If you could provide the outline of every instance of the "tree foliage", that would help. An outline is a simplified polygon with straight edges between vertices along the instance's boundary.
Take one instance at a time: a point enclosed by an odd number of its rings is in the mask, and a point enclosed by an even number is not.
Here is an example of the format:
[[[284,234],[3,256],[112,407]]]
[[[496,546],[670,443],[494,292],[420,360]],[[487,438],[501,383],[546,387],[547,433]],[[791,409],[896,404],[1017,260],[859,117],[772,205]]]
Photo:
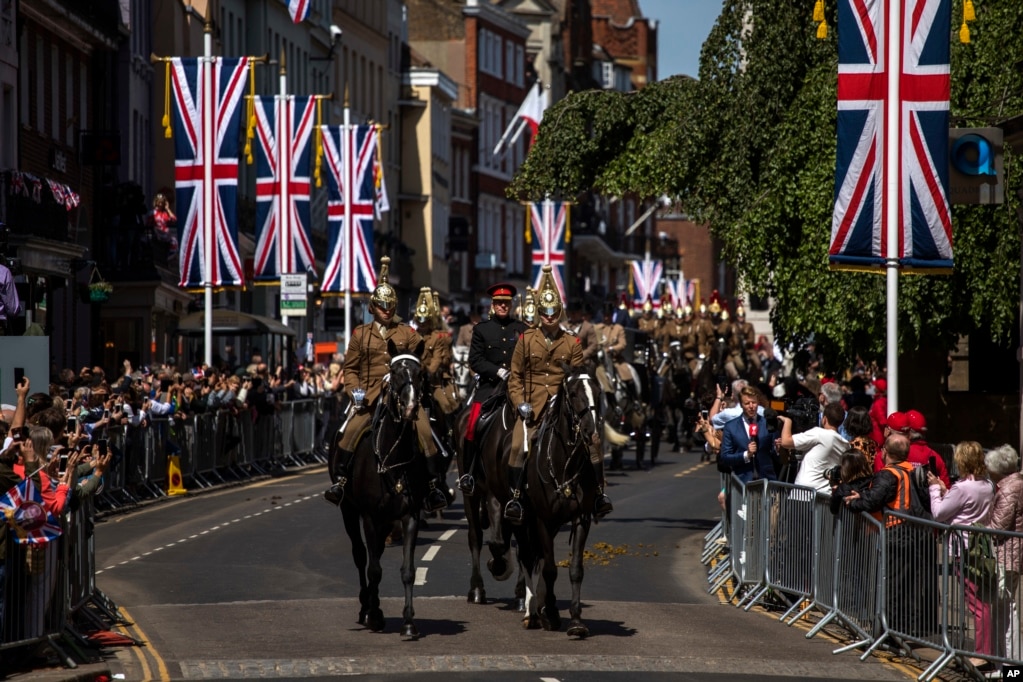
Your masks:
[[[592,91],[571,94],[547,111],[534,146],[508,192],[521,198],[571,197],[590,189],[615,197],[630,192],[649,198],[668,195],[696,220],[706,223],[747,290],[776,299],[771,324],[780,343],[799,342],[814,334],[819,348],[837,362],[854,356],[885,357],[885,283],[883,275],[830,271],[827,257],[834,197],[837,73],[834,3],[828,3],[831,37],[817,41],[809,3],[793,3],[789,0],[725,0],[721,14],[701,51],[699,80],[676,76],[631,93]],[[958,336],[982,330],[1008,345],[1017,321],[1020,240],[1019,207],[1023,168],[1007,150],[1004,206],[954,206],[953,216],[955,272],[950,276],[900,276],[900,347],[905,352],[926,343],[948,348]],[[1005,56],[1023,54],[1023,4],[1017,0],[975,0],[977,20],[971,23],[972,43],[958,43],[961,0],[955,0],[952,40],[952,115],[956,126],[982,126],[1023,114],[1023,74]]]

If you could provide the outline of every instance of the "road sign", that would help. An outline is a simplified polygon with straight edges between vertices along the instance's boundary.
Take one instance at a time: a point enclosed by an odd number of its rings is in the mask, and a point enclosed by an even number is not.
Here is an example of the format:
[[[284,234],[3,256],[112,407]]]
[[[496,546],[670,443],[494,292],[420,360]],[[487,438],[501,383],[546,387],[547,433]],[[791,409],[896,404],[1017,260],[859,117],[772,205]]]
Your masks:
[[[300,274],[286,274],[281,276],[280,312],[282,317],[307,316],[307,276],[304,272]]]

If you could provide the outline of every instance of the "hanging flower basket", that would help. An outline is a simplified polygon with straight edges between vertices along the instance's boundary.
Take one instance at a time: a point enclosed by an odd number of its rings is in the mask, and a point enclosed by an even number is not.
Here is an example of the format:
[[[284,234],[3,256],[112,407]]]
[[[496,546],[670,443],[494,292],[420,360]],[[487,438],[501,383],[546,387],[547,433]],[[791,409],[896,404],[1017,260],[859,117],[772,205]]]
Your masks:
[[[93,268],[87,287],[88,297],[89,302],[94,303],[106,302],[110,297],[113,290],[113,285],[109,282],[103,279],[97,268]]]

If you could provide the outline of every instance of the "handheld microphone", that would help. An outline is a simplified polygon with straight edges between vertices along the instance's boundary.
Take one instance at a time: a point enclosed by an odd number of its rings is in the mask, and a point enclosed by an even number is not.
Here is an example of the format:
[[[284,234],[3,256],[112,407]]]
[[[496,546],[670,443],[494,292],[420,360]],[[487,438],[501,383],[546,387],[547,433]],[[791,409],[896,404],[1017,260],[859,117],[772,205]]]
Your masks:
[[[750,436],[751,440],[756,439],[758,434],[758,423],[754,423],[750,425]]]

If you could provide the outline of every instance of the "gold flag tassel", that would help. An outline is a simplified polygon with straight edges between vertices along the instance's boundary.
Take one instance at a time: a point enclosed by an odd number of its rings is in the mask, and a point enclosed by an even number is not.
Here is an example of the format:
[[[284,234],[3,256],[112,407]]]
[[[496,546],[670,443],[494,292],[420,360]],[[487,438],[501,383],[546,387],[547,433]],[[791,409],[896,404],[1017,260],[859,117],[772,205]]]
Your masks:
[[[526,219],[525,222],[525,241],[527,245],[532,244],[531,232],[530,228],[532,213],[532,203],[530,203],[525,214]]]
[[[249,67],[250,71],[249,78],[249,96],[247,99],[247,121],[246,142],[244,151],[246,158],[247,164],[251,165],[254,161],[252,150],[252,141],[254,137],[254,130],[256,125],[255,108],[256,85],[255,78],[255,60],[250,60]]]
[[[826,21],[822,21],[818,26],[817,31],[817,37],[819,40],[823,40],[827,38],[828,34],[828,26]]]
[[[315,133],[315,154],[314,175],[316,183],[316,187],[322,187],[322,164],[323,150],[322,127],[322,98],[316,97],[317,121]]]
[[[964,22],[974,21],[976,18],[974,3],[970,0],[965,0],[964,5]]]
[[[162,124],[164,128],[164,134],[166,139],[172,138],[172,130],[170,116],[170,108],[172,67],[171,60],[167,59],[165,62],[165,103],[164,112],[162,120]]]
[[[964,44],[969,44],[971,41],[969,28],[965,20],[964,21],[960,29],[959,36],[960,42]]]
[[[813,21],[819,23],[825,21],[824,10],[825,12],[823,0],[817,0],[814,7],[813,14]]]
[[[381,187],[383,175],[382,148],[382,126],[378,124],[374,126],[375,128],[377,137],[376,144],[376,167],[374,173],[374,204],[376,204],[377,198]]]
[[[570,205],[566,203],[565,208],[566,215],[565,219],[566,223],[565,232],[565,243],[567,244],[571,242],[571,222]]]

